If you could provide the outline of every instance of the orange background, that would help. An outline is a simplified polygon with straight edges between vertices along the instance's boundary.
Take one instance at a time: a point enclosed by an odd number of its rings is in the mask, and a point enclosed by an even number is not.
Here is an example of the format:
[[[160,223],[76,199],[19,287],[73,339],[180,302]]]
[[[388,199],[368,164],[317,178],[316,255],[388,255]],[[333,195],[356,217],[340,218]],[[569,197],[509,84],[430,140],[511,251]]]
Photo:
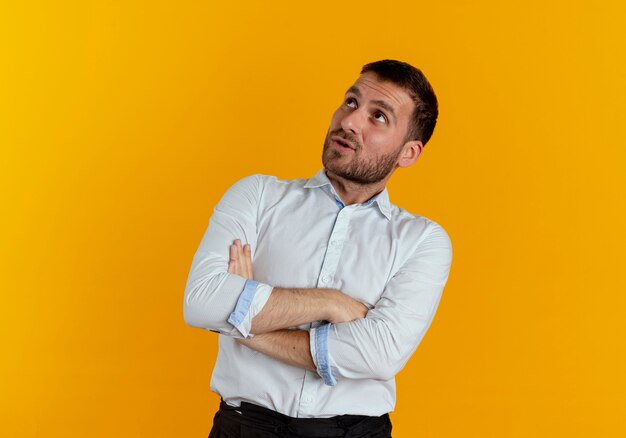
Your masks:
[[[442,114],[433,139],[414,168],[397,173],[389,186],[393,203],[442,223],[452,238],[455,255],[450,279],[432,328],[398,380],[398,406],[393,416],[395,437],[626,437],[625,283],[624,275],[626,163],[625,8],[617,1],[432,2],[326,1],[296,5],[292,2],[132,1],[89,1],[39,2],[4,0],[0,5],[1,284],[0,337],[0,435],[8,437],[205,437],[219,398],[208,390],[216,349],[216,335],[184,325],[181,300],[190,264],[216,202],[231,183],[248,174],[261,173],[287,178],[312,176],[321,165],[321,146],[332,113],[364,62],[393,57],[422,67],[437,91]]]

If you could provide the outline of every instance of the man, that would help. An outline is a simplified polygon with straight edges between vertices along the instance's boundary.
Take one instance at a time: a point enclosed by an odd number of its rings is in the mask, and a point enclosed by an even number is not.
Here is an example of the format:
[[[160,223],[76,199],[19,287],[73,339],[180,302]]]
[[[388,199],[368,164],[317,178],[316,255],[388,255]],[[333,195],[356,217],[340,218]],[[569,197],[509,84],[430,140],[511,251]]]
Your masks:
[[[391,437],[391,426],[388,415],[395,406],[395,377],[420,343],[434,316],[451,264],[451,247],[447,234],[436,222],[411,214],[390,203],[385,185],[395,170],[415,164],[434,129],[438,112],[436,96],[420,70],[400,61],[385,60],[365,65],[358,80],[349,88],[340,107],[335,111],[323,146],[323,168],[312,179],[285,181],[262,175],[248,176],[231,187],[218,204],[194,258],[186,287],[184,303],[185,320],[189,325],[219,332],[219,352],[211,380],[211,389],[223,398],[210,437],[350,437]]]

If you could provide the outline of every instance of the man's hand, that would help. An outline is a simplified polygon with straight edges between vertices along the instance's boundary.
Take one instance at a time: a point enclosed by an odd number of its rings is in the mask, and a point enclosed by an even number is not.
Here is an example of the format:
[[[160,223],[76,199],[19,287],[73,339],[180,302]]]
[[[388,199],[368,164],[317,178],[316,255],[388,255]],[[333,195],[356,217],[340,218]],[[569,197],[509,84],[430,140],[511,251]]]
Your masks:
[[[228,272],[245,278],[249,280],[253,280],[253,273],[251,255],[251,248],[249,244],[242,245],[241,241],[238,238],[230,247],[230,258],[228,266]]]
[[[333,298],[333,307],[327,320],[329,322],[334,324],[353,321],[353,320],[363,318],[366,316],[369,309],[362,303],[347,295],[341,292],[337,291]]]

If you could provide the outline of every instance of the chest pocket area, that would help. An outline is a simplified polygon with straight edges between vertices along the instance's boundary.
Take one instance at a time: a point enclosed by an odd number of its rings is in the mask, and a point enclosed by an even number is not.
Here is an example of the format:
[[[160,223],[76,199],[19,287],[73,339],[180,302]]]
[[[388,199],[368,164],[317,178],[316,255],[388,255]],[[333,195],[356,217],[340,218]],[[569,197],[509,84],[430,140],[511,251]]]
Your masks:
[[[336,287],[352,297],[371,307],[379,300],[389,279],[393,276],[393,269],[395,258],[392,242],[381,245],[374,245],[368,246],[345,243],[337,269],[335,280],[332,287]]]

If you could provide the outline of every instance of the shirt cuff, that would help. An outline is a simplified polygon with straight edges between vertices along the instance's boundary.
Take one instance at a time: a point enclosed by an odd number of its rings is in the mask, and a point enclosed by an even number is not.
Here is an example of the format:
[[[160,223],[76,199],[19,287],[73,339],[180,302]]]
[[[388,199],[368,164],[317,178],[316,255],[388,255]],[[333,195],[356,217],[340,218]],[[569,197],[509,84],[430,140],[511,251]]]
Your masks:
[[[328,347],[328,338],[331,325],[329,322],[316,328],[310,328],[310,344],[311,354],[318,373],[322,378],[325,384],[329,386],[335,386],[337,382],[331,371],[331,359]]]
[[[245,338],[251,337],[250,331],[252,324],[252,319],[260,312],[267,301],[273,289],[271,286],[257,282],[253,280],[247,280],[243,290],[239,297],[234,310],[230,315],[227,321],[235,327],[241,334]]]

